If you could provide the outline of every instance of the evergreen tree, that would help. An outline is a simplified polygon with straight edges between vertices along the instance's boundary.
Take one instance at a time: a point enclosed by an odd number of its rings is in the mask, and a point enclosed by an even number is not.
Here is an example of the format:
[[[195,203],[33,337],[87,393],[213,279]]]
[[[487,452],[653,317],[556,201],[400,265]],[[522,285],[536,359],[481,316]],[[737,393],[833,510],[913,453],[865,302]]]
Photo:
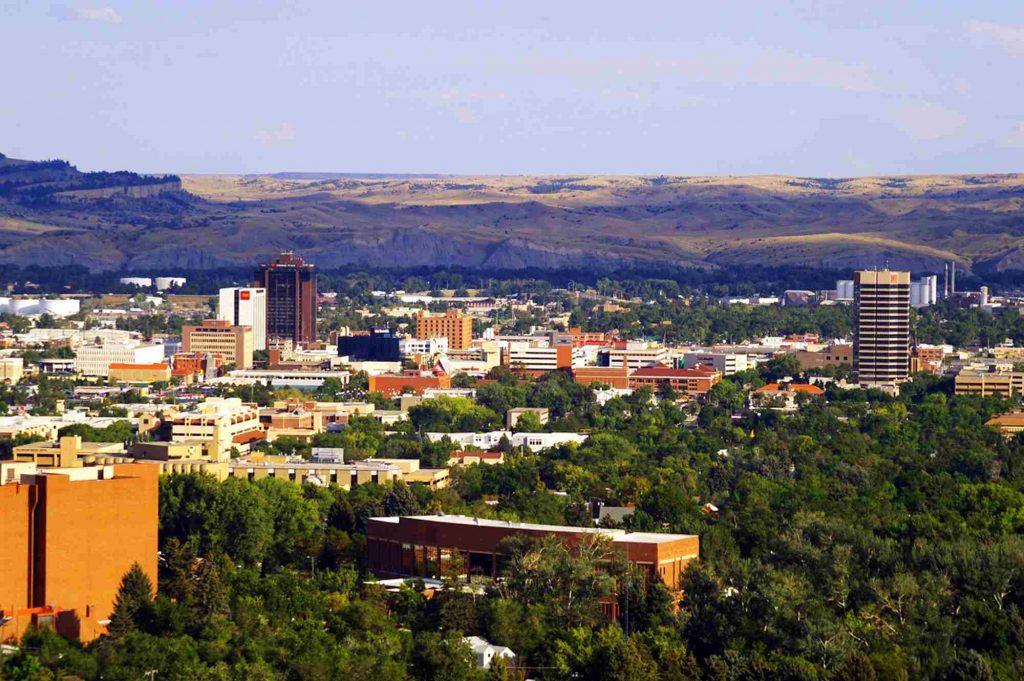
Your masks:
[[[119,587],[113,611],[108,628],[111,636],[117,638],[139,629],[144,629],[152,614],[153,587],[151,581],[140,565],[136,561],[123,577]]]

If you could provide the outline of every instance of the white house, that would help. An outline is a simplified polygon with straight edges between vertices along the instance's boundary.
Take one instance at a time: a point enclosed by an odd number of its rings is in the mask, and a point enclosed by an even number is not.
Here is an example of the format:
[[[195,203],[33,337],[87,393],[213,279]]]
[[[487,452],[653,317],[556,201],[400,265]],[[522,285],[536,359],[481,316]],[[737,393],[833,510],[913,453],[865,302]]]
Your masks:
[[[470,636],[462,638],[471,648],[475,657],[477,667],[483,669],[488,669],[495,657],[504,658],[509,665],[514,663],[516,655],[510,648],[503,646],[496,646],[491,644],[487,640],[477,636]]]

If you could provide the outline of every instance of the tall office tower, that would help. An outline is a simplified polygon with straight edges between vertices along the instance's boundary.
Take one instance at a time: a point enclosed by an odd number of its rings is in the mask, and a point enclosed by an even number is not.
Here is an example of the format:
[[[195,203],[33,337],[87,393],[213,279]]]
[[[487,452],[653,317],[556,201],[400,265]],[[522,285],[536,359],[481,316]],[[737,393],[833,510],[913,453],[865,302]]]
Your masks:
[[[233,326],[248,326],[252,328],[252,341],[254,350],[266,350],[266,316],[267,312],[266,289],[262,288],[221,288],[219,294],[217,319],[228,323]]]
[[[855,272],[854,368],[861,386],[894,386],[908,377],[910,360],[910,273],[881,270]]]
[[[317,337],[316,321],[317,309],[317,281],[315,267],[289,251],[268,263],[261,263],[255,274],[255,286],[266,289],[266,333],[268,340],[277,339],[303,343],[314,342]]]

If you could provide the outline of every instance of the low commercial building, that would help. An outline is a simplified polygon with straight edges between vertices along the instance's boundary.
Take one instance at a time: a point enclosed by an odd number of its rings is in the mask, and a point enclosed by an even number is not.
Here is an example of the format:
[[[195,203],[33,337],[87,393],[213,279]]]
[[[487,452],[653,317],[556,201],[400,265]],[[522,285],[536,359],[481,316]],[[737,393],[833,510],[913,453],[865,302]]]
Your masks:
[[[109,370],[108,379],[111,383],[147,384],[170,381],[172,374],[170,365],[164,363],[144,364],[111,363]]]
[[[798,350],[794,354],[802,371],[806,371],[831,367],[847,366],[852,369],[853,363],[853,348],[851,344],[834,344],[817,351]]]
[[[819,385],[791,383],[770,383],[752,391],[749,397],[749,401],[751,409],[769,409],[783,411],[793,411],[798,409],[800,399],[809,399],[824,396],[824,391]]]
[[[239,369],[231,371],[226,375],[208,381],[208,383],[234,385],[248,385],[261,384],[276,388],[295,388],[301,390],[314,390],[322,386],[327,379],[335,379],[340,381],[342,385],[347,385],[351,377],[349,371],[331,371],[291,369]]]
[[[83,442],[79,436],[71,436],[65,435],[57,441],[47,441],[20,445],[12,449],[13,460],[19,462],[32,462],[40,468],[76,468],[103,462],[107,459],[121,460],[126,457],[125,443],[109,443]]]
[[[528,413],[535,415],[538,419],[541,425],[545,425],[549,422],[550,414],[547,408],[518,407],[509,409],[506,414],[506,427],[513,430],[517,425],[521,416]]]
[[[986,422],[987,426],[997,429],[1004,437],[1011,438],[1024,431],[1024,413],[1008,413],[993,417]]]
[[[1024,372],[1012,372],[980,370],[965,368],[956,375],[954,385],[955,395],[993,396],[998,394],[1006,398],[1024,393]]]
[[[721,380],[722,374],[714,369],[699,367],[678,369],[665,366],[655,366],[636,370],[629,376],[629,387],[635,389],[647,387],[657,392],[669,389],[686,397],[694,398],[706,395],[714,385]]]
[[[588,528],[513,522],[454,515],[371,517],[366,524],[368,566],[371,572],[382,578],[413,576],[433,578],[454,577],[469,579],[477,576],[495,578],[504,574],[507,559],[503,541],[514,536],[542,537],[555,536],[571,547],[592,536],[607,537],[613,548],[619,550],[627,560],[642,570],[647,579],[662,581],[671,591],[679,591],[683,572],[689,562],[699,558],[699,536],[627,531],[619,529]]]
[[[206,320],[200,326],[185,325],[182,330],[182,351],[188,353],[208,353],[222,358],[225,364],[231,364],[240,369],[250,369],[253,365],[253,332],[251,326],[236,326],[225,320]]]
[[[121,578],[137,562],[156,586],[157,576],[158,488],[156,467],[139,464],[31,471],[32,464],[21,464],[15,475],[0,478],[0,640],[18,640],[31,626],[52,626],[63,636],[88,642],[106,632]]]
[[[617,367],[573,367],[574,381],[582,385],[589,386],[597,384],[616,389],[629,389],[629,369],[624,363]]]
[[[507,441],[510,446],[515,449],[524,447],[534,452],[540,451],[547,448],[573,443],[580,444],[586,441],[588,435],[584,433],[555,432],[551,433],[515,433],[510,430],[481,433],[466,432],[458,433],[425,433],[427,438],[435,442],[447,438],[457,445],[465,447],[470,446],[487,451],[495,450],[501,445],[503,440]]]
[[[146,344],[133,341],[123,343],[109,343],[86,345],[81,346],[76,350],[75,367],[76,371],[85,376],[108,378],[111,364],[155,364],[162,363],[164,359],[164,347],[160,344]]]
[[[368,388],[370,392],[379,392],[391,397],[405,393],[421,394],[427,389],[449,389],[451,385],[451,378],[447,375],[424,375],[417,373],[404,373],[402,374],[393,374],[371,375],[368,379]]]
[[[505,453],[500,451],[494,452],[470,451],[454,451],[449,454],[448,466],[465,465],[495,465],[505,463]]]

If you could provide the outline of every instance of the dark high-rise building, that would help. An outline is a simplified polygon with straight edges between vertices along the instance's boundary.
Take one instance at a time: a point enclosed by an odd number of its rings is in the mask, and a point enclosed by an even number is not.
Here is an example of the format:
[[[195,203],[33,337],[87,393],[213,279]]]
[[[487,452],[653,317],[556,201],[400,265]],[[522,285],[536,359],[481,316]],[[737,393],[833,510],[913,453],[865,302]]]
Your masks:
[[[255,274],[255,285],[266,289],[266,334],[268,339],[290,340],[297,343],[314,342],[317,337],[316,323],[317,305],[317,279],[314,266],[306,263],[299,257],[289,251],[268,263],[261,263]]]
[[[894,386],[908,378],[910,363],[910,272],[881,271],[861,271],[855,273],[855,308],[854,367],[859,383],[864,386]]]

